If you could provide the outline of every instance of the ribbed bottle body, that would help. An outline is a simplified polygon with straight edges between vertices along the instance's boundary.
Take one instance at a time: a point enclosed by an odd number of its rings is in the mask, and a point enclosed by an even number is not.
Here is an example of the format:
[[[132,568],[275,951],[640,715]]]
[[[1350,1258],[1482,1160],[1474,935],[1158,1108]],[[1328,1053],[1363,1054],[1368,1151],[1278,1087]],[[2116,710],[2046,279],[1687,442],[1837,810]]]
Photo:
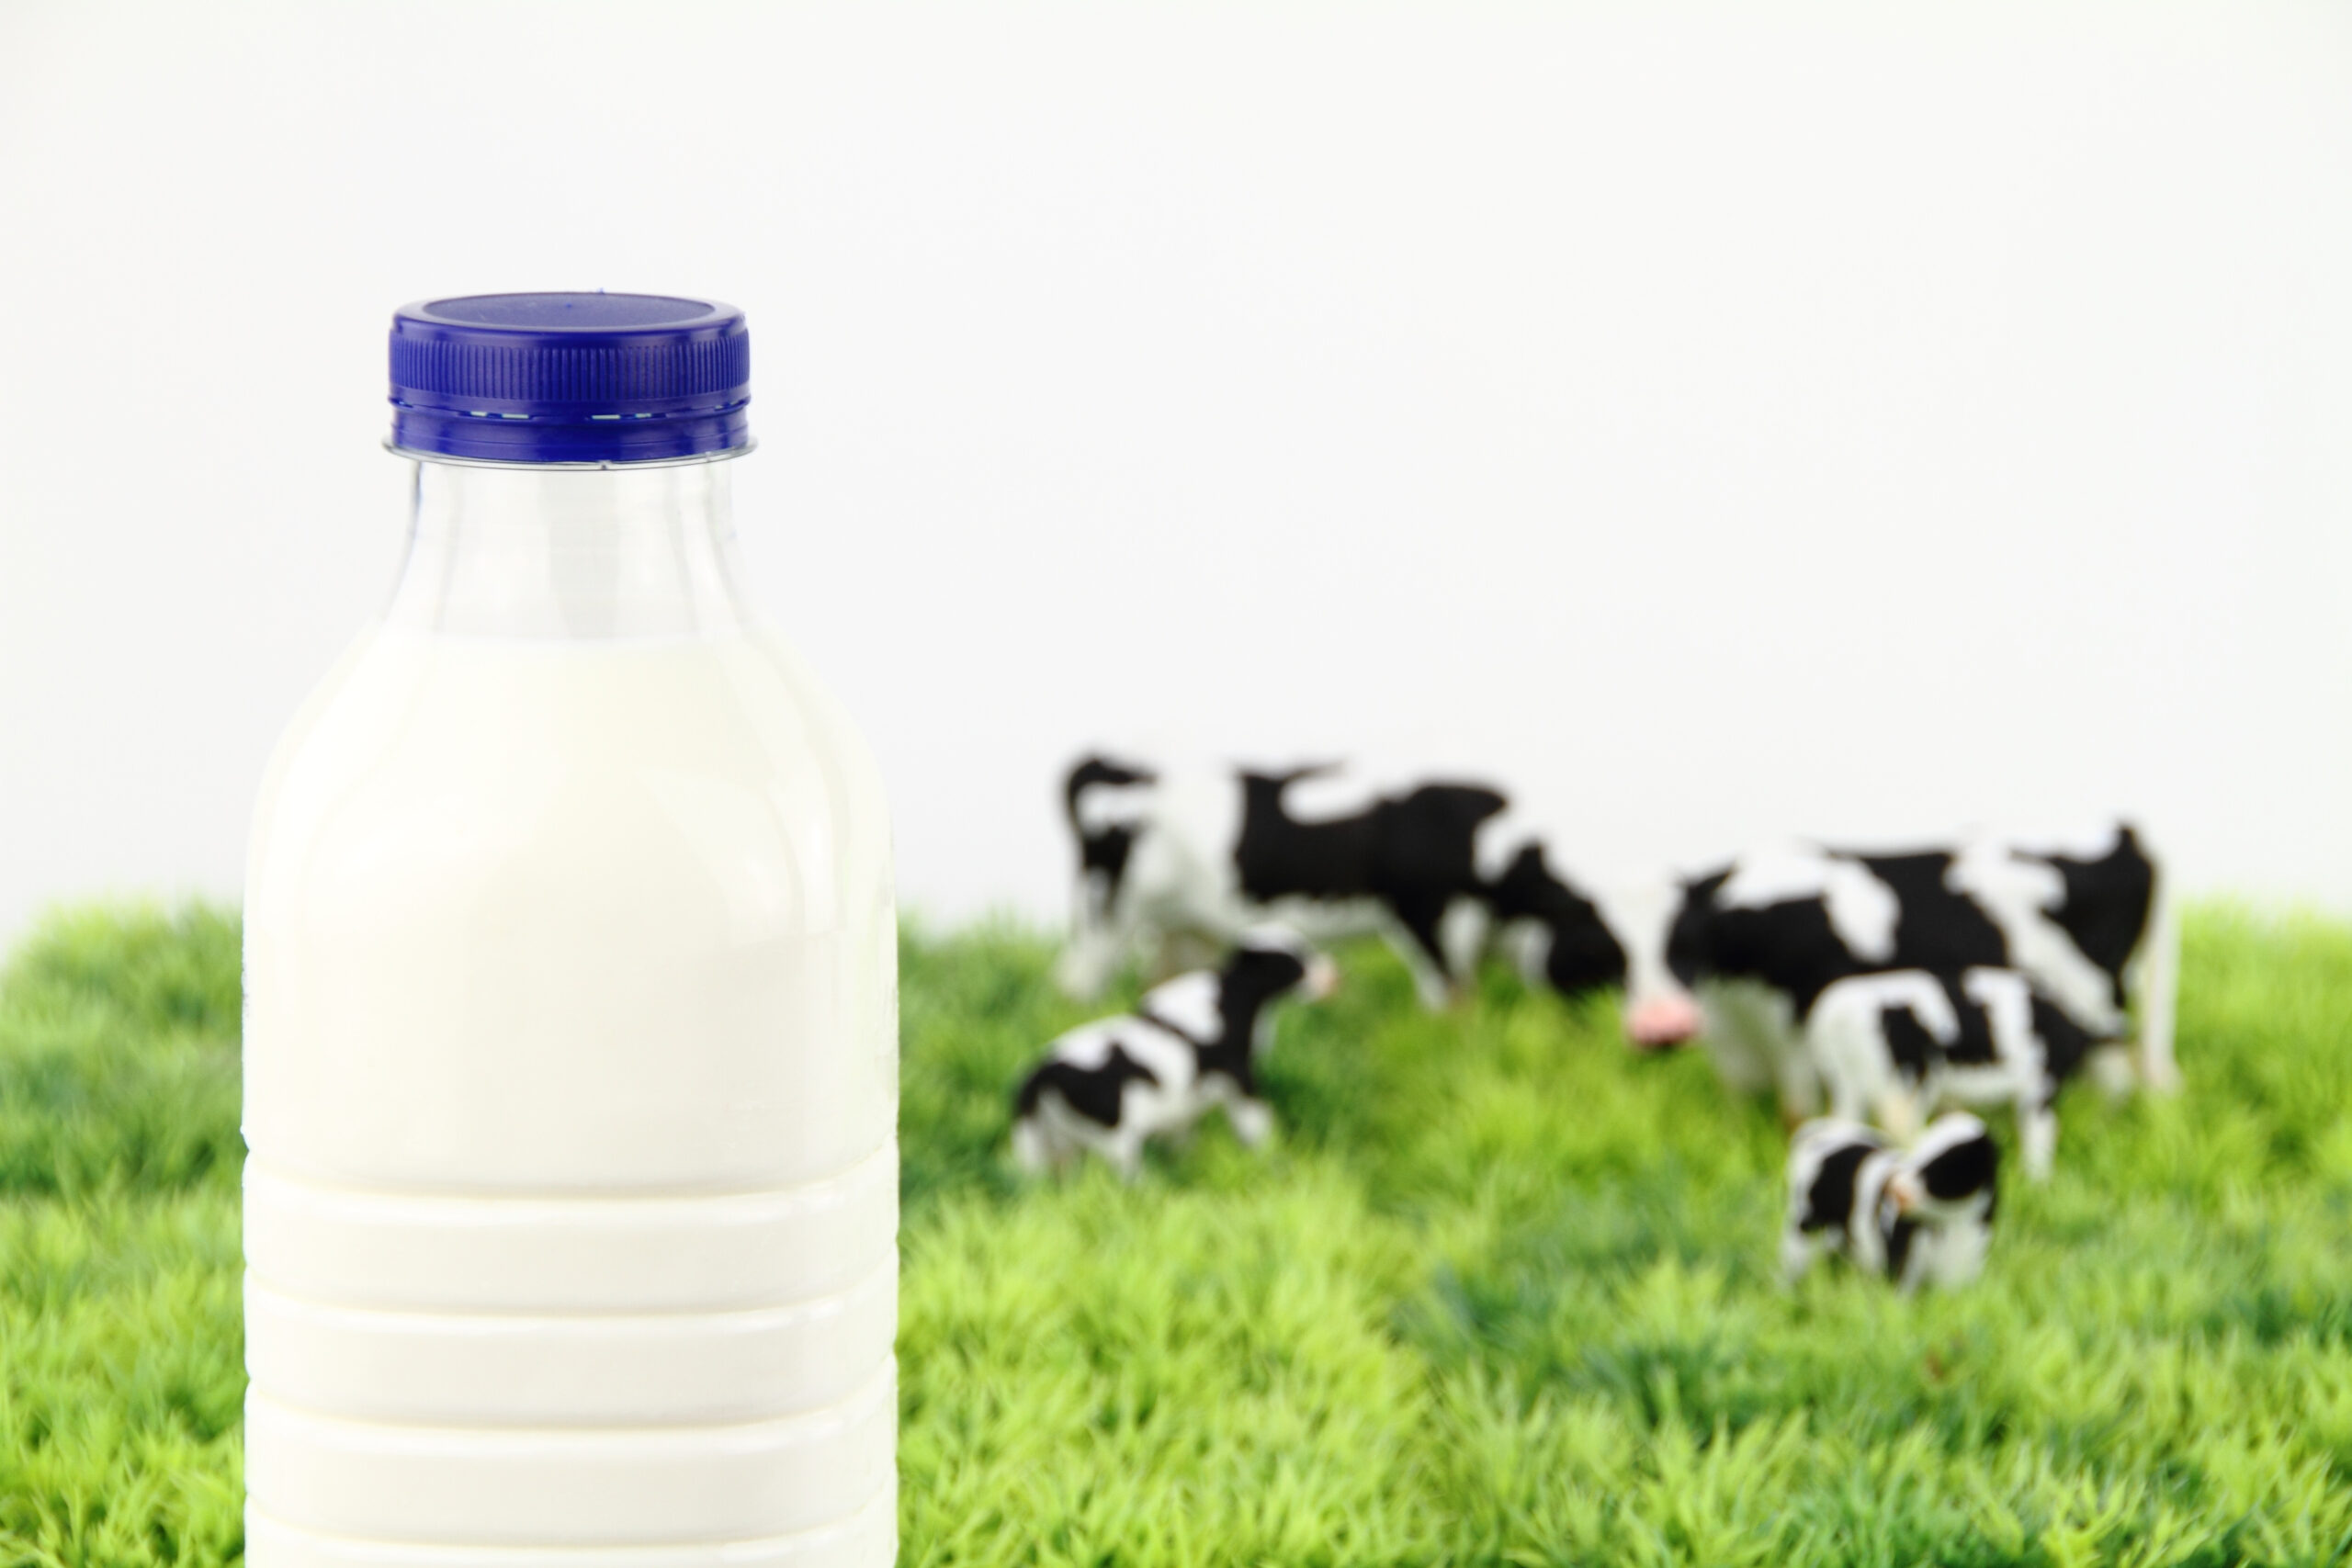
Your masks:
[[[882,1564],[894,1551],[896,1108],[895,929],[886,811],[870,761],[846,723],[773,637],[728,609],[724,530],[691,504],[707,476],[618,528],[617,578],[515,537],[489,545],[459,526],[435,556],[428,517],[391,617],[348,655],[282,745],[262,798],[248,870],[245,1054],[249,1558],[259,1568],[301,1563]],[[542,544],[579,542],[577,494],[551,518],[526,505]]]

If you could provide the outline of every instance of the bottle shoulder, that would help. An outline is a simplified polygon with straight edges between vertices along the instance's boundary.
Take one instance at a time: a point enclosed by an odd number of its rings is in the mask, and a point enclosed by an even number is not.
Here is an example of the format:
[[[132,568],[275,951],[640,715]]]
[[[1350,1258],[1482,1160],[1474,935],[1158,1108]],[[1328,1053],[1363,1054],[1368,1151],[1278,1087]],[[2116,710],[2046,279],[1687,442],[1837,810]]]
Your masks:
[[[614,766],[683,764],[753,771],[794,771],[839,762],[854,764],[862,783],[872,783],[872,758],[856,727],[793,649],[773,632],[758,627],[707,637],[589,641],[464,637],[381,627],[356,641],[304,702],[272,756],[273,775],[323,769],[341,772],[398,761],[464,768],[469,757],[528,750]]]
[[[591,644],[464,637],[385,628],[351,650],[296,719],[272,762],[255,824],[248,886],[260,904],[296,878],[312,899],[332,886],[356,892],[395,878],[439,886],[530,876],[554,888],[586,881],[706,885],[730,902],[796,908],[795,923],[824,922],[822,908],[888,895],[888,810],[869,752],[845,715],[772,633]]]

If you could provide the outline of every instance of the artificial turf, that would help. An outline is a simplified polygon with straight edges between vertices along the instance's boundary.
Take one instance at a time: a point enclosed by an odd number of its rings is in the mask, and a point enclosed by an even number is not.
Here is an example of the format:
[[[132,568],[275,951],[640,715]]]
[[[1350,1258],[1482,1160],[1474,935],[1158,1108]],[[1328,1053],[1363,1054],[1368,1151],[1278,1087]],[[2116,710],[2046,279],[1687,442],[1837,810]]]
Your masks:
[[[905,1275],[900,1334],[902,1558],[910,1563],[2324,1563],[2352,1559],[2352,930],[2208,906],[2186,925],[2177,1098],[2109,1102],[2086,1087],[2064,1099],[2058,1175],[2043,1189],[2010,1182],[1986,1279],[1966,1292],[1910,1300],[1835,1269],[1787,1292],[1773,1279],[1781,1142],[1770,1110],[1725,1096],[1701,1055],[1637,1061],[1616,1043],[1610,1006],[1566,1007],[1494,972],[1471,1006],[1430,1017],[1384,950],[1351,949],[1338,996],[1283,1014],[1263,1071],[1284,1130],[1270,1154],[1249,1155],[1215,1125],[1128,1186],[1098,1170],[1057,1184],[1018,1180],[1002,1160],[1008,1085],[1047,1037],[1087,1014],[1051,991],[1046,942],[1006,926],[903,941]],[[33,934],[0,976],[0,1563],[217,1563],[238,1555],[237,928],[228,913],[118,908],[64,914]]]

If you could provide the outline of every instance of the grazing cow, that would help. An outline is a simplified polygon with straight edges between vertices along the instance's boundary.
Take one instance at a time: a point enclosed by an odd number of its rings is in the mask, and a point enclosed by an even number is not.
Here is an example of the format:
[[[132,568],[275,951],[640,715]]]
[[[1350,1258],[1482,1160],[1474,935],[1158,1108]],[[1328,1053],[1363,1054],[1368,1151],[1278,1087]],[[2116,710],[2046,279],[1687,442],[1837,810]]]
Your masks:
[[[1792,1139],[1788,1167],[1789,1200],[1781,1243],[1783,1277],[1794,1284],[1825,1252],[1845,1256],[1856,1268],[1888,1278],[1905,1294],[1926,1282],[1951,1289],[1972,1282],[1981,1273],[1997,1206],[1998,1149],[1981,1121],[1964,1112],[1938,1118],[1909,1148],[1899,1147],[1876,1130],[1849,1121],[1816,1120],[1800,1126]]]
[[[1057,974],[1067,991],[1082,998],[1096,996],[1121,963],[1137,953],[1164,961],[1170,947],[1187,939],[1223,943],[1249,926],[1272,919],[1320,943],[1374,931],[1387,936],[1408,963],[1425,1004],[1442,1006],[1474,958],[1486,884],[1478,870],[1480,829],[1506,807],[1502,794],[1476,784],[1430,783],[1334,816],[1303,817],[1293,810],[1292,786],[1333,772],[1329,768],[1170,776],[1139,765],[1091,756],[1073,768],[1065,780],[1065,807],[1080,852],[1073,933]]]
[[[1018,1162],[1034,1171],[1059,1168],[1082,1152],[1092,1151],[1131,1178],[1138,1169],[1147,1138],[1187,1130],[1212,1107],[1222,1105],[1239,1141],[1255,1148],[1272,1129],[1272,1110],[1257,1098],[1254,1062],[1270,1023],[1270,1004],[1296,991],[1317,999],[1329,992],[1337,976],[1331,963],[1283,931],[1249,931],[1221,969],[1182,975],[1148,992],[1137,1014],[1091,1022],[1059,1037],[1014,1095],[1012,1145]]]
[[[1512,908],[1540,936],[1521,952],[1577,955],[1544,976],[1566,989],[1623,981],[1627,1034],[1636,1046],[1658,1050],[1702,1037],[1728,1083],[1748,1090],[1776,1086],[1792,1120],[1818,1110],[1819,1087],[1800,1032],[1821,993],[1848,976],[1910,968],[1953,976],[1976,967],[2014,969],[2094,1041],[2120,1041],[2132,1028],[2126,1007],[2136,1002],[2140,1079],[2150,1088],[2171,1089],[2178,1081],[2171,1052],[2177,941],[2156,866],[2131,826],[2116,824],[2092,844],[2055,850],[1984,835],[1948,848],[1883,854],[1800,844],[1753,854],[1641,902],[1622,897],[1596,903],[1550,874],[1538,854],[1513,863]]]
[[[2058,1134],[2053,1102],[2060,1087],[2077,1071],[2098,1041],[2015,970],[1975,966],[1956,976],[1904,969],[1835,981],[1819,994],[1805,1022],[1805,1041],[1810,1060],[1827,1094],[1831,1116],[1850,1121],[1868,1114],[1898,1140],[1915,1135],[1926,1112],[1942,1100],[1973,1105],[2000,1101],[2014,1105],[2026,1173],[2035,1181],[2048,1177]]]
[[[1529,983],[1544,983],[1567,997],[1626,982],[1629,971],[1628,953],[1612,927],[1637,924],[1604,909],[1594,898],[1553,871],[1544,844],[1525,843],[1487,888],[1487,913],[1498,942],[1513,954]]]

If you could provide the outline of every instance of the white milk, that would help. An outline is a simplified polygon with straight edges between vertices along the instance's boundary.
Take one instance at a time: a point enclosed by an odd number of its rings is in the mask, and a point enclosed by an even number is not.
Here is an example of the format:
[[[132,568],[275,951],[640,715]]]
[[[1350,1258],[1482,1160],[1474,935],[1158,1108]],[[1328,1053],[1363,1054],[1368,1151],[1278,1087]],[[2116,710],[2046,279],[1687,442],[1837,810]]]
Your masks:
[[[895,931],[886,816],[870,761],[844,721],[732,594],[723,472],[708,464],[617,475],[467,468],[423,464],[417,541],[390,619],[351,651],[282,744],[265,787],[248,872],[245,1065],[249,1562],[276,1564],[878,1564],[894,1555]]]

